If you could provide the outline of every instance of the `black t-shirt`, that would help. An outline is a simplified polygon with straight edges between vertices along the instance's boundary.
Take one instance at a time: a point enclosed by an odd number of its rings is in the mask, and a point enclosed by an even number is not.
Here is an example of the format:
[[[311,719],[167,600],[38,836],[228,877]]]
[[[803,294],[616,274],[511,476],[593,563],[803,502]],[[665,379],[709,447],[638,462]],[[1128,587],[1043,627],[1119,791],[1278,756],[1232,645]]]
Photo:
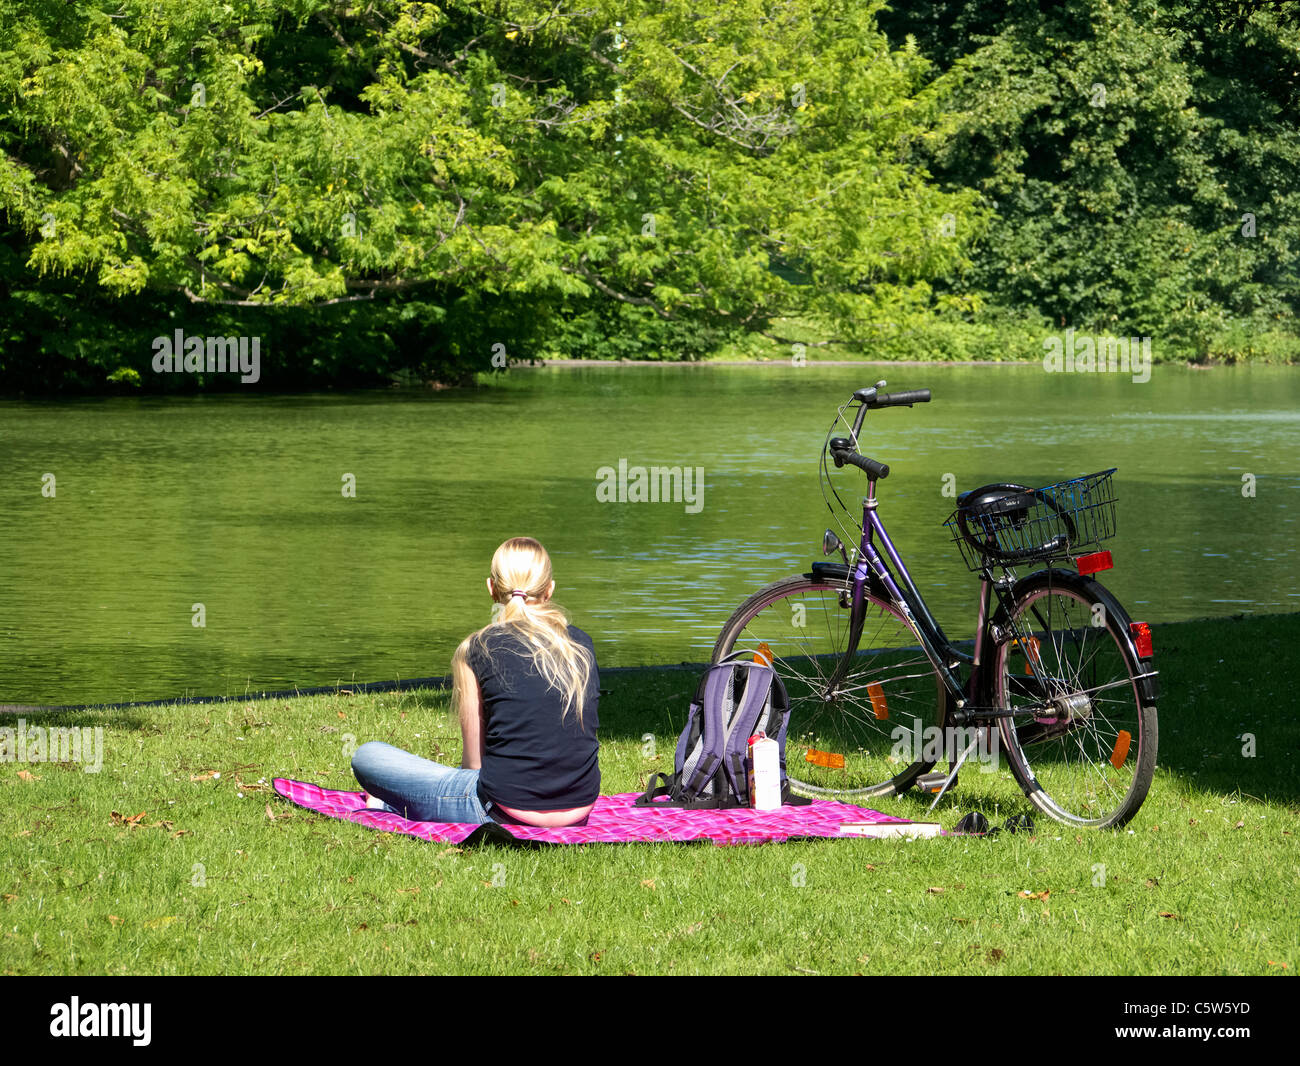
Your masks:
[[[530,646],[508,625],[491,627],[471,642],[466,660],[479,682],[484,708],[484,748],[478,788],[480,800],[528,811],[564,810],[593,803],[599,794],[600,779],[596,733],[599,684],[591,638],[575,626],[567,627],[570,638],[590,650],[592,663],[580,727],[573,707],[561,718],[564,707],[560,691],[549,686],[533,667]]]

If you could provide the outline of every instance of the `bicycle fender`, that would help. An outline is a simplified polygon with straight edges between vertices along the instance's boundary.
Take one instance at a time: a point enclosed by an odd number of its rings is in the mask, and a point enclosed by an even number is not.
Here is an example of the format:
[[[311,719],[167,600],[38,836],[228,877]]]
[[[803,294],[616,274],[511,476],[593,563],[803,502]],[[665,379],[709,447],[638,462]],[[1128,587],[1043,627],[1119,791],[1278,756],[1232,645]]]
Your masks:
[[[1069,570],[1054,568],[1031,573],[1017,581],[1010,592],[1013,604],[1032,591],[1047,587],[1066,588],[1103,605],[1108,616],[1116,621],[1122,650],[1134,674],[1152,670],[1152,676],[1138,678],[1136,682],[1142,707],[1152,707],[1157,703],[1159,696],[1158,680],[1152,669],[1151,660],[1142,660],[1138,654],[1130,626],[1132,620],[1126,610],[1106,587],[1094,579]],[[1000,604],[993,615],[992,624],[1006,629],[1011,621],[1005,605]]]
[[[817,561],[812,563],[811,571],[805,574],[806,578],[834,583],[843,583],[846,589],[852,590],[853,578],[853,568],[843,563]],[[869,571],[867,576],[866,591],[888,602],[893,598],[875,573]]]

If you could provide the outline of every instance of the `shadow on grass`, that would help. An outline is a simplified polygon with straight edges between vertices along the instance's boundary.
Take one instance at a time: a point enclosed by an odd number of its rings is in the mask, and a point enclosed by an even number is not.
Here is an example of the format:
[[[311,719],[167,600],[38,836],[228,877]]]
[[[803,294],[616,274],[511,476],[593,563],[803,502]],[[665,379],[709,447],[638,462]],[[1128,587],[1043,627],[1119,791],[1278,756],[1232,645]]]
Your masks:
[[[17,730],[21,721],[25,727],[58,728],[81,728],[98,726],[103,728],[127,731],[157,731],[159,723],[156,719],[129,709],[121,709],[108,711],[48,709],[33,707],[0,716],[0,730],[7,728]]]
[[[1294,698],[1294,673],[1300,658],[1300,614],[1229,617],[1154,626],[1155,664],[1160,673],[1158,767],[1193,787],[1227,795],[1243,795],[1287,805],[1300,803],[1300,702]],[[684,725],[686,710],[699,676],[691,670],[646,668],[602,675],[601,737],[637,741],[646,733],[674,739]],[[998,802],[979,785],[979,771],[962,775],[956,801],[964,810]]]
[[[1159,766],[1191,786],[1227,795],[1239,794],[1292,806],[1300,802],[1300,770],[1295,759],[1300,752],[1300,705],[1294,695],[1296,665],[1300,660],[1300,614],[1226,618],[1171,624],[1155,628],[1156,663],[1161,672],[1161,700],[1159,704]]]
[[[1294,805],[1300,802],[1300,712],[1293,691],[1294,664],[1300,660],[1300,614],[1222,618],[1154,626],[1155,664],[1160,673],[1158,766],[1192,788]],[[640,742],[647,734],[673,742],[684,726],[687,708],[703,667],[666,666],[607,670],[601,673],[600,734],[604,740]],[[21,719],[31,726],[102,727],[127,731],[155,732],[167,725],[157,712],[176,701],[153,701],[147,704],[78,708],[13,707],[0,716],[0,727],[16,727]],[[326,698],[394,692],[403,710],[447,711],[451,694],[446,688],[406,688],[407,683],[379,683],[311,693]],[[997,802],[980,783],[979,772],[963,775],[954,801],[965,810]],[[249,704],[264,707],[267,700],[243,697],[190,705],[223,712]],[[288,692],[266,698],[292,698]],[[920,814],[929,805],[919,801]]]

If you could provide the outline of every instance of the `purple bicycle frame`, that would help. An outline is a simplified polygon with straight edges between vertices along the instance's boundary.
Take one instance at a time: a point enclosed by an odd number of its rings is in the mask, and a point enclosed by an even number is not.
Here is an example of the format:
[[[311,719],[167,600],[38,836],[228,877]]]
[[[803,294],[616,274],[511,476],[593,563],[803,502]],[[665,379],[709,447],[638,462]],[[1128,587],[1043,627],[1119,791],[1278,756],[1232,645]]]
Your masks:
[[[945,635],[916,588],[908,570],[877,512],[876,478],[869,476],[867,495],[863,501],[862,537],[856,562],[852,569],[852,604],[849,649],[829,681],[832,689],[844,680],[861,636],[865,610],[866,588],[873,575],[893,605],[897,607],[920,638],[924,652],[940,671],[947,688],[960,709],[966,702],[965,688],[954,669],[962,661],[971,661],[978,667],[987,615],[988,581],[981,586],[979,627],[976,636],[976,653],[973,659],[957,651]],[[877,534],[886,557],[901,578],[902,589],[873,542]]]

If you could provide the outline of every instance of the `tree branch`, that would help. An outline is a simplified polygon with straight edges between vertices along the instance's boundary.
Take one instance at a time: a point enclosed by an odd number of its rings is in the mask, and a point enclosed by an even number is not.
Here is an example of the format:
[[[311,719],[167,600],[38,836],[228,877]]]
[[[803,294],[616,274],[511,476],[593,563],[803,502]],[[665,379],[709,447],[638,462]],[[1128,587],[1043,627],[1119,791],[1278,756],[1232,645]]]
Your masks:
[[[618,291],[614,289],[588,270],[586,266],[587,253],[582,253],[575,270],[560,268],[570,273],[578,273],[600,291],[606,295],[629,304],[650,307],[659,318],[666,320],[671,320],[673,316],[659,307],[654,299],[649,297],[634,297]]]

